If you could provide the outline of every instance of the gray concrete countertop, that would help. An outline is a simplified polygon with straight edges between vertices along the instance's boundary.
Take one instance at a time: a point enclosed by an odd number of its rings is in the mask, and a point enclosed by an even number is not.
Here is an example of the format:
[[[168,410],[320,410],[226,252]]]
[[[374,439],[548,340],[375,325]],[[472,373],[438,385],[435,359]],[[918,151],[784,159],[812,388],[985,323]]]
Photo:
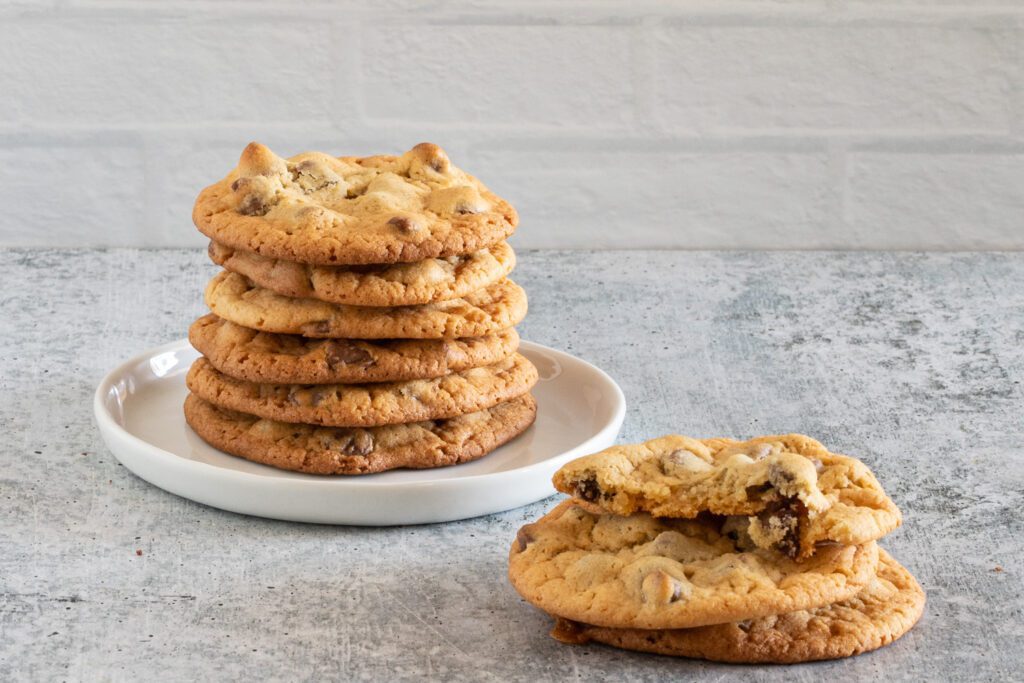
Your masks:
[[[832,663],[785,667],[734,667],[557,643],[548,637],[549,619],[518,598],[505,579],[507,549],[518,526],[543,514],[556,498],[502,514],[444,525],[380,529],[302,525],[238,516],[179,499],[132,476],[104,448],[93,422],[90,397],[100,377],[118,362],[149,347],[183,337],[191,320],[202,313],[201,289],[214,270],[200,251],[0,251],[0,367],[2,440],[0,479],[0,680],[168,680],[251,678],[322,680],[637,680],[737,678],[755,680],[1020,680],[1024,636],[1024,387],[1024,254],[526,252],[514,276],[530,293],[530,315],[521,329],[525,338],[572,352],[602,367],[620,382],[630,405],[621,440],[636,441],[669,432],[740,436],[799,430],[866,461],[905,513],[905,525],[883,542],[923,583],[930,599],[923,621],[907,637],[876,653]]]

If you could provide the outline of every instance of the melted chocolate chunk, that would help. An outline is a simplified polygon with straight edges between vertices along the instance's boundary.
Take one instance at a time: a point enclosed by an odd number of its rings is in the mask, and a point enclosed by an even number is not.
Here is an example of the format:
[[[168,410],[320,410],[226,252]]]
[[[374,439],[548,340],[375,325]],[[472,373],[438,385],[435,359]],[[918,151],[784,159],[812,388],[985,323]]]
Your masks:
[[[339,437],[339,449],[343,454],[364,456],[370,454],[374,448],[374,441],[372,436],[369,432],[360,430],[355,432],[345,433]]]
[[[269,206],[261,196],[254,194],[249,194],[239,203],[238,213],[249,216],[261,216],[266,214],[269,210]]]
[[[519,529],[516,536],[517,550],[520,552],[524,551],[529,544],[536,540],[530,531],[530,525],[527,525]]]
[[[576,495],[581,499],[588,502],[595,502],[602,494],[595,477],[590,477],[582,480],[576,483],[575,489]]]
[[[760,513],[758,517],[761,523],[767,528],[783,527],[784,531],[782,539],[776,543],[776,548],[794,560],[800,553],[801,526],[808,511],[802,502],[795,498],[788,498],[773,504]]]
[[[766,493],[772,489],[771,485],[767,483],[753,486],[747,486],[745,490],[745,494],[748,500],[758,500]]]
[[[368,351],[346,340],[330,340],[326,345],[326,359],[329,366],[333,368],[339,365],[366,367],[375,363],[374,358]]]
[[[395,216],[388,221],[387,225],[394,228],[399,231],[405,233],[415,232],[419,227],[418,224],[406,217],[400,216]]]

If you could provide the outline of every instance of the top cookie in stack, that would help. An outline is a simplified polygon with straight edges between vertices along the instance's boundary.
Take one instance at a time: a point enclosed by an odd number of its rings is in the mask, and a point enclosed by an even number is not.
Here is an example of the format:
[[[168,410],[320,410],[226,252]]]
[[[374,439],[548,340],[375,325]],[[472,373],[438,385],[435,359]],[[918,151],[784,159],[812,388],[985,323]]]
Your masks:
[[[192,216],[197,228],[211,239],[209,257],[225,269],[208,284],[205,299],[212,313],[194,322],[189,339],[202,354],[189,372],[185,417],[202,439],[229,453],[282,468],[321,474],[361,474],[402,467],[437,467],[479,458],[525,430],[535,420],[536,404],[529,391],[538,378],[535,368],[517,352],[519,340],[514,328],[527,313],[525,292],[508,278],[516,257],[506,241],[519,221],[514,209],[473,177],[455,167],[441,148],[424,142],[401,156],[339,157],[307,152],[285,160],[258,143],[251,143],[230,175],[200,193]]]

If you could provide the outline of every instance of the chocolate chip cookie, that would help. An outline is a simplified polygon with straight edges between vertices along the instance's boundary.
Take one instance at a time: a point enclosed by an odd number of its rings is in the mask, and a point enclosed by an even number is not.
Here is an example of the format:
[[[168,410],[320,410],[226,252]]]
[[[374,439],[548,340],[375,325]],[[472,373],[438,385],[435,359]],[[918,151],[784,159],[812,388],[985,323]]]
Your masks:
[[[190,342],[219,371],[237,379],[263,383],[313,384],[386,382],[439,377],[476,367],[492,365],[510,357],[518,348],[519,338],[514,329],[483,337],[429,340],[378,340],[310,339],[296,335],[273,334],[247,328],[209,314],[195,321],[189,331]]]
[[[216,242],[271,258],[323,265],[372,264],[420,261],[472,253],[491,246],[510,236],[519,221],[514,209],[475,178],[457,168],[439,146],[424,142],[400,156],[338,157],[310,151],[285,160],[255,141],[246,147],[235,170],[200,193],[193,210],[193,220],[198,229]]]
[[[853,546],[830,546],[799,563],[776,551],[749,547],[724,533],[718,520],[657,519],[643,512],[626,517],[610,514],[595,514],[571,500],[562,503],[544,517],[520,530],[510,552],[509,577],[513,586],[525,599],[546,612],[591,625],[614,628],[677,629],[749,619],[819,607],[850,599],[869,583],[875,574],[878,552],[874,542]]]
[[[265,257],[255,253],[211,242],[208,250],[211,260],[228,270],[244,276],[257,285],[286,296],[311,298],[347,305],[385,307],[427,304],[466,296],[477,290],[487,287],[508,275],[515,265],[515,254],[505,241],[470,254],[428,259],[411,263],[344,266],[321,266]]]
[[[617,446],[566,464],[552,479],[558,490],[576,496],[593,507],[620,515],[646,512],[658,517],[692,518],[704,513],[728,516],[732,533],[746,534],[758,547],[778,549],[793,558],[809,557],[823,544],[857,545],[877,539],[899,526],[902,516],[868,468],[857,459],[829,452],[821,443],[803,435],[764,436],[741,442],[729,439],[694,439],[673,434],[636,445]]]
[[[733,663],[792,663],[848,657],[877,649],[898,639],[913,627],[923,612],[926,598],[923,589],[909,572],[880,548],[877,574],[858,594],[844,601],[821,607],[743,621],[684,629],[659,630],[621,629],[593,626],[558,618],[552,636],[566,643],[581,644],[592,641],[631,650]]]
[[[243,326],[265,332],[296,334],[314,338],[380,339],[385,338],[431,339],[476,337],[499,333],[516,325],[525,317],[527,309],[526,295],[521,288],[509,279],[505,279],[465,297],[432,304],[386,308],[349,306],[312,299],[286,297],[257,286],[242,276],[225,271],[214,277],[208,285],[205,294],[206,305],[219,317]]]
[[[482,457],[526,430],[536,418],[536,401],[528,394],[484,410],[444,420],[421,422],[360,429],[341,429],[279,422],[217,407],[190,393],[183,405],[187,422],[198,435],[212,446],[228,453],[277,468],[322,475],[343,474],[365,474],[400,468],[429,468],[453,465]]]
[[[216,406],[284,422],[341,427],[366,427],[449,418],[485,409],[527,393],[537,381],[537,371],[525,357],[516,354],[494,365],[474,368],[437,378],[360,385],[338,384],[315,385],[254,383],[233,378],[218,372],[206,358],[196,359],[187,376],[186,383],[192,393]]]

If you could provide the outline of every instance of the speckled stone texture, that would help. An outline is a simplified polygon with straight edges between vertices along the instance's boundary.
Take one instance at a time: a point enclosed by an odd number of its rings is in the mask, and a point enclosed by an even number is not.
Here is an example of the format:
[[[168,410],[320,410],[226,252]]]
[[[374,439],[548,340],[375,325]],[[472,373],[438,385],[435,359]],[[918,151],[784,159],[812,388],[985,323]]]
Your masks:
[[[505,579],[507,548],[518,527],[554,506],[556,498],[503,514],[447,525],[378,529],[299,525],[238,516],[182,500],[144,483],[119,466],[103,445],[91,418],[91,394],[102,375],[121,360],[154,345],[184,337],[189,323],[203,312],[202,287],[215,271],[201,251],[0,251],[0,366],[2,445],[0,476],[0,679],[111,680],[221,678],[404,680],[661,680],[721,677],[755,680],[1001,680],[1022,678],[1020,644],[1024,639],[1024,388],[1024,254],[879,254],[619,252],[523,252],[516,275],[531,297],[522,337],[574,353],[606,369],[622,386],[630,406],[620,441],[638,441],[673,430],[700,436],[796,431],[816,436],[833,450],[863,457],[905,514],[905,525],[882,542],[923,584],[930,600],[922,623],[894,645],[855,659],[793,668],[727,666],[555,643],[548,637],[549,619],[519,599]]]

